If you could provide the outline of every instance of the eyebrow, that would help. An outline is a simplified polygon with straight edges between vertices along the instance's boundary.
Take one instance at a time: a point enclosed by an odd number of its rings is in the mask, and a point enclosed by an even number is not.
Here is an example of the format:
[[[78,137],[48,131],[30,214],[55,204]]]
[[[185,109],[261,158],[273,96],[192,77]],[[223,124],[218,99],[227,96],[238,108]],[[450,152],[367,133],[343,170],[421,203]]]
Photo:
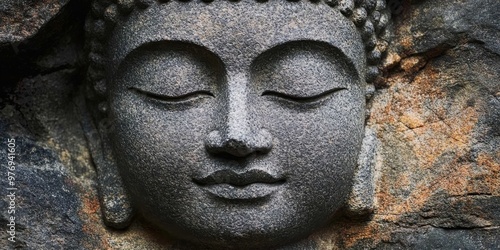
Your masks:
[[[221,58],[215,53],[208,48],[198,43],[178,40],[163,40],[161,41],[156,41],[148,42],[144,43],[139,46],[134,48],[133,50],[126,54],[124,58],[120,61],[117,67],[116,66],[117,72],[127,62],[130,57],[134,57],[138,53],[145,50],[159,51],[160,50],[173,50],[180,49],[180,51],[187,51],[191,53],[195,50],[203,51],[207,56],[203,57],[211,58],[216,61],[225,69],[225,64]]]
[[[274,51],[290,49],[294,47],[301,48],[317,48],[321,50],[325,50],[334,55],[337,60],[344,63],[341,63],[348,66],[344,68],[352,75],[359,80],[361,72],[359,73],[353,61],[339,48],[327,42],[320,40],[305,39],[301,40],[292,40],[281,43],[274,44],[269,46],[256,55],[252,60],[251,58],[250,68],[253,68],[261,60]],[[202,51],[217,61],[221,65],[223,69],[227,69],[226,64],[219,55],[206,46],[195,41],[169,40],[158,41],[146,42],[135,48],[125,56],[116,69],[120,69],[127,60],[127,58],[134,55],[142,50],[151,48],[155,50],[167,49],[171,50],[176,48],[180,48],[187,51],[194,49]]]
[[[358,72],[354,63],[341,49],[327,42],[316,40],[292,40],[287,42],[275,45],[258,54],[251,62],[251,68],[255,67],[257,63],[265,58],[271,53],[275,51],[297,48],[302,48],[306,49],[315,48],[315,47],[322,50],[327,50],[327,53],[333,54],[337,60],[346,64],[347,65],[346,70],[354,76],[358,78],[360,73]]]

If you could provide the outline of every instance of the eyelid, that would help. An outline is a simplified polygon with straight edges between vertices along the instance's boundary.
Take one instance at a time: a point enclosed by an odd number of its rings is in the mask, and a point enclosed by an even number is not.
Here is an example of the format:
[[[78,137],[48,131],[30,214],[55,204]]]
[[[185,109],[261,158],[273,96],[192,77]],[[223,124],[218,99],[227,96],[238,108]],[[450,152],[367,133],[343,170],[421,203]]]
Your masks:
[[[288,100],[300,103],[311,103],[322,99],[336,92],[343,90],[347,90],[347,88],[343,87],[338,87],[340,88],[335,88],[328,90],[316,95],[310,96],[303,96],[291,95],[274,91],[267,90],[262,93],[262,96],[273,96],[282,98]]]
[[[134,87],[129,87],[128,89],[133,91],[141,95],[157,100],[168,102],[181,102],[186,101],[190,99],[199,95],[206,95],[208,96],[215,97],[211,92],[204,90],[199,90],[176,96],[171,96],[160,94],[150,92]]]

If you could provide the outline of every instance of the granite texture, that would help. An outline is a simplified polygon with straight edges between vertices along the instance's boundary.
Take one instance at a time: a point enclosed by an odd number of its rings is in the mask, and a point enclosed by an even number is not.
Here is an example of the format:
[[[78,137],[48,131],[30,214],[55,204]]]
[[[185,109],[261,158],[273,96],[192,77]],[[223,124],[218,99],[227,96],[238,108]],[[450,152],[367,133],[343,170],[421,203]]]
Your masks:
[[[103,60],[108,62],[105,69],[107,91],[99,105],[105,110],[94,110],[97,123],[107,121],[114,126],[105,129],[99,128],[101,145],[94,138],[88,142],[112,153],[107,161],[97,164],[97,174],[106,178],[100,181],[101,199],[106,222],[123,228],[133,213],[121,213],[117,203],[124,205],[124,212],[132,208],[147,221],[170,236],[196,245],[213,249],[262,249],[290,244],[303,238],[332,220],[333,216],[344,206],[351,189],[364,131],[365,105],[365,49],[361,35],[349,19],[325,3],[295,2],[286,1],[262,3],[250,0],[241,2],[218,1],[208,4],[196,2],[171,2],[164,4],[153,4],[143,10],[135,10],[111,29]],[[91,156],[103,154],[97,150]],[[251,8],[253,15],[246,14]]]
[[[301,249],[499,249],[500,245],[500,90],[500,33],[499,2],[493,0],[437,1],[405,1],[394,20],[393,42],[382,67],[383,76],[376,81],[377,90],[368,104],[370,114],[366,121],[372,140],[366,143],[378,146],[366,154],[374,157],[374,212],[368,217],[354,218],[350,215],[341,215],[337,221],[319,230],[295,247]],[[191,247],[166,236],[139,215],[125,231],[111,229],[103,224],[91,148],[84,136],[86,129],[81,113],[83,94],[83,21],[89,5],[83,1],[64,1],[51,16],[40,15],[35,23],[41,24],[22,36],[5,27],[19,25],[15,19],[2,19],[0,54],[1,69],[0,124],[2,171],[6,172],[5,155],[7,138],[15,138],[17,143],[17,191],[16,244],[7,240],[6,226],[2,226],[0,244],[8,249],[16,247],[23,249],[183,249]],[[8,224],[6,178],[1,178],[0,224]],[[0,11],[15,10],[14,1],[2,1]],[[35,6],[42,13],[53,5],[42,1]],[[16,10],[15,15],[24,15],[22,11]],[[51,32],[62,28],[65,32]]]

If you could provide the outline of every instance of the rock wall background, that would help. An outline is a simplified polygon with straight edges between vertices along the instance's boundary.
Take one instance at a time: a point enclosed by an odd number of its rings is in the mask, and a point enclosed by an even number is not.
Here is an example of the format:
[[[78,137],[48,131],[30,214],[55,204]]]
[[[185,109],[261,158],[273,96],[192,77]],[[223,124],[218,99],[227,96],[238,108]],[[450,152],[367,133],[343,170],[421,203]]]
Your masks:
[[[374,130],[381,142],[377,163],[377,209],[372,218],[355,221],[347,219],[323,229],[309,238],[321,249],[500,249],[500,2],[496,0],[422,0],[403,2],[403,7],[394,18],[394,40],[384,65],[384,75],[378,83],[378,90],[370,102],[371,110],[368,126]],[[81,127],[77,107],[81,99],[83,72],[83,23],[89,2],[82,0],[2,0],[0,4],[0,99],[1,177],[0,223],[2,229],[8,222],[6,181],[6,138],[15,138],[17,146],[16,192],[16,243],[8,242],[6,230],[0,230],[0,245],[8,248],[39,249],[148,249],[173,248],[171,241],[157,237],[156,232],[139,220],[127,231],[108,230],[101,221],[93,167]]]

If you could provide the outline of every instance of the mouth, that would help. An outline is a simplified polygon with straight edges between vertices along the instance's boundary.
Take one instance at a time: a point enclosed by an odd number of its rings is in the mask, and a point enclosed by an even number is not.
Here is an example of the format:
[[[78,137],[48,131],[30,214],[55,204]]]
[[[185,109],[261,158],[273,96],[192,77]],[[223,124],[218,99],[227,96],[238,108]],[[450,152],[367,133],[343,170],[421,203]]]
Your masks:
[[[272,175],[262,170],[254,169],[241,173],[237,173],[231,170],[221,170],[213,172],[206,176],[199,178],[193,178],[193,182],[205,190],[210,194],[216,197],[229,200],[251,200],[267,198],[278,190],[286,181],[286,179],[281,177]]]

